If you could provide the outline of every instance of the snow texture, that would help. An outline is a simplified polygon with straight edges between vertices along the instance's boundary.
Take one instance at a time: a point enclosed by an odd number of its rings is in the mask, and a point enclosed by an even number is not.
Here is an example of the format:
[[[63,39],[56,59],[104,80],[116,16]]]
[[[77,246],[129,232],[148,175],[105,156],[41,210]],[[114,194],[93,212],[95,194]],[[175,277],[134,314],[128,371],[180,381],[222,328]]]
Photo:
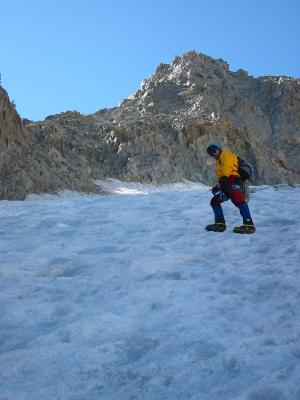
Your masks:
[[[32,196],[24,202],[1,201],[0,206],[0,283],[0,400],[7,400],[180,400],[300,400],[300,299],[299,270],[300,229],[299,210],[300,188],[256,187],[250,206],[257,228],[255,235],[235,235],[231,227],[241,223],[238,211],[229,201],[224,206],[228,229],[223,233],[206,232],[203,228],[213,220],[209,204],[211,193],[207,187],[190,183],[159,187],[126,183],[111,180],[97,183],[113,194],[102,196],[67,193],[60,196]]]

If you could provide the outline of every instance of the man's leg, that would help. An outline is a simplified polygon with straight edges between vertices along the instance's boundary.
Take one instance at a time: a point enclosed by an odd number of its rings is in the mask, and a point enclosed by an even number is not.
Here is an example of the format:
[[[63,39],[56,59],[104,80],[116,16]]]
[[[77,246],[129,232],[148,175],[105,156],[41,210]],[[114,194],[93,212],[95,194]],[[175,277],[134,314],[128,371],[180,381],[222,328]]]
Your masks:
[[[254,233],[255,229],[248,205],[245,200],[239,184],[239,178],[233,177],[229,177],[229,191],[231,200],[235,206],[237,206],[243,219],[243,225],[234,229],[234,232],[239,233]]]
[[[210,204],[213,210],[215,218],[215,223],[224,223],[225,225],[225,220],[222,207],[221,205],[222,201],[220,198],[219,194],[218,196],[214,196],[211,201]]]
[[[210,204],[213,210],[215,218],[215,222],[214,224],[210,224],[206,226],[206,230],[211,231],[218,232],[222,232],[226,230],[226,226],[223,212],[221,204],[223,201],[221,198],[221,192],[213,196]]]
[[[245,224],[249,224],[253,225],[253,223],[249,208],[247,203],[240,205],[239,208],[240,213],[243,219],[243,223]]]

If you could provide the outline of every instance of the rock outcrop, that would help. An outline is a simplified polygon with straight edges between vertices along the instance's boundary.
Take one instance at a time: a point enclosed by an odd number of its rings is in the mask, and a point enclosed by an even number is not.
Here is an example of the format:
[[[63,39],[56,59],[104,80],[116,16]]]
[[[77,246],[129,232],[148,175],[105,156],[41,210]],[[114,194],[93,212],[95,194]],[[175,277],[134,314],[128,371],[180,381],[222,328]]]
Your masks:
[[[241,156],[251,162],[256,170],[255,183],[259,184],[300,183],[300,80],[286,77],[269,77],[253,78],[244,71],[231,72],[227,63],[195,52],[190,52],[175,58],[171,64],[161,64],[154,75],[143,81],[139,90],[115,108],[100,110],[94,114],[84,116],[78,112],[68,112],[48,117],[42,122],[21,121],[4,90],[0,88],[0,132],[1,168],[1,198],[23,198],[27,193],[53,191],[64,189],[98,192],[94,180],[111,177],[142,182],[173,182],[185,179],[211,183],[215,182],[213,160],[207,157],[205,150],[209,142],[216,141],[234,150]],[[17,173],[18,179],[11,179]]]
[[[0,87],[0,200],[7,199],[13,199],[24,200],[29,193],[54,193],[62,189],[66,189],[89,192],[100,192],[95,183],[90,178],[90,170],[86,159],[73,159],[71,154],[63,158],[59,150],[59,145],[64,139],[60,132],[57,137],[57,142],[52,141],[52,133],[43,130],[43,125],[35,124],[33,129],[27,129],[33,124],[29,121],[22,121],[14,106],[10,101],[6,91]],[[32,134],[37,130],[37,134]]]
[[[19,198],[23,199],[32,188],[30,179],[26,171],[25,166],[20,160],[27,157],[27,145],[29,138],[22,121],[15,109],[15,105],[10,102],[7,92],[0,86],[0,199],[12,199]]]

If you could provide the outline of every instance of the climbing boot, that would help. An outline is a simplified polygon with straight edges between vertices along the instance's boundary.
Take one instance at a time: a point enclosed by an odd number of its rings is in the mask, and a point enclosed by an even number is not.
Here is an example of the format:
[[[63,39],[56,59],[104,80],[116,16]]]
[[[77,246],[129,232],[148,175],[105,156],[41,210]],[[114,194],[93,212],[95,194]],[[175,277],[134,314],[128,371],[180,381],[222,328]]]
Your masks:
[[[256,230],[255,225],[254,227],[253,223],[247,223],[249,222],[245,223],[239,227],[235,227],[233,230],[234,233],[245,234],[253,234]]]
[[[226,229],[226,224],[222,222],[215,222],[217,223],[207,225],[205,229],[208,231],[219,232],[224,232]]]

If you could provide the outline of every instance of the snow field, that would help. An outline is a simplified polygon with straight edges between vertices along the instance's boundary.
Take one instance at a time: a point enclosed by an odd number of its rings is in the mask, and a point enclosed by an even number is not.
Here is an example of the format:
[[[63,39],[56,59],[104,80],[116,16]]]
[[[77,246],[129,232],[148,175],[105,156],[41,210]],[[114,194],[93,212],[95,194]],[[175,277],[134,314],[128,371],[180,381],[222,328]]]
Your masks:
[[[255,235],[235,235],[230,229],[241,222],[238,210],[228,201],[224,206],[228,229],[225,233],[206,232],[203,228],[214,219],[209,204],[211,194],[206,186],[190,184],[152,188],[148,185],[132,185],[110,180],[101,184],[112,192],[126,195],[88,196],[73,194],[62,196],[32,197],[24,202],[0,202],[0,285],[0,400],[56,399],[63,400],[134,400],[188,400],[300,400],[300,289],[299,282],[300,248],[299,209],[300,188],[283,188],[257,187],[249,206],[257,227]]]

